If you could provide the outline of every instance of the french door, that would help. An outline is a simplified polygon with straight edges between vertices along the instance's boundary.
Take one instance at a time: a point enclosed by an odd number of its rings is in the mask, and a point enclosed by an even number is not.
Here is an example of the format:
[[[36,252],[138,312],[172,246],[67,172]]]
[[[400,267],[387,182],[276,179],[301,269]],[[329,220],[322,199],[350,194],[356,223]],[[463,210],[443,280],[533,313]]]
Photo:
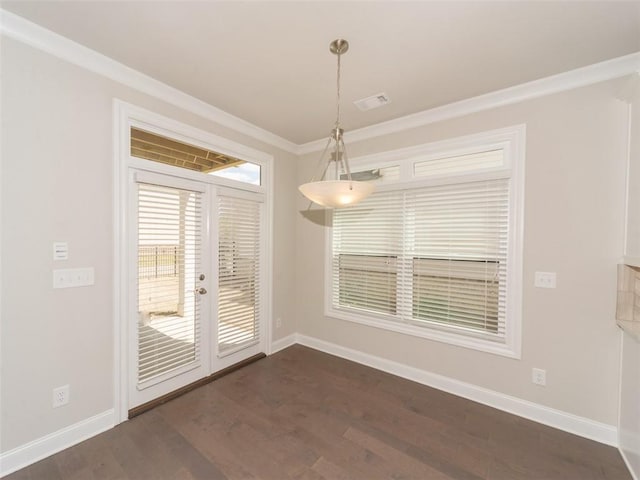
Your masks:
[[[129,409],[145,403],[199,379],[208,373],[210,310],[208,250],[210,241],[207,230],[208,194],[206,185],[169,176],[138,171],[133,173],[130,185],[131,213],[129,272],[130,293],[129,348]]]
[[[129,186],[130,209],[129,276],[129,409],[144,404],[262,351],[261,276],[263,206],[259,197],[254,194],[163,174],[132,170]]]
[[[264,242],[264,220],[263,203],[256,194],[225,188],[216,188],[214,224],[217,234],[215,266],[216,270],[216,291],[215,320],[212,324],[214,343],[212,354],[212,361],[214,371],[230,366],[250,356],[264,351],[264,297],[265,285],[263,268]]]

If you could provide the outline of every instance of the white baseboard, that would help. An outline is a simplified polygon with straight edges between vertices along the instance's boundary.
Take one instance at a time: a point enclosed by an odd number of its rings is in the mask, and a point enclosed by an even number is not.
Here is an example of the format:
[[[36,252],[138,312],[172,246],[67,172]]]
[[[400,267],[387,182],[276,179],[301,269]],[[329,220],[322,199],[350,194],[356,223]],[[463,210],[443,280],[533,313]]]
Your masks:
[[[627,429],[619,429],[619,450],[634,480],[640,480],[640,433],[631,431]]]
[[[294,334],[289,335],[280,339],[273,341],[271,345],[271,349],[270,354],[273,354],[288,347],[298,343],[297,339],[298,335],[294,333]]]
[[[114,417],[114,409],[104,412],[69,426],[50,434],[18,447],[0,454],[0,478],[18,470],[101,433],[115,426]]]
[[[640,475],[640,471],[636,472],[628,457],[624,449],[620,448],[619,449],[619,450],[624,461],[630,473],[633,480],[640,480],[640,477],[637,475]]]
[[[308,336],[297,334],[292,334],[271,343],[271,355],[296,343],[343,358],[465,398],[574,434],[616,447],[618,443],[616,427],[581,417],[440,375]],[[0,478],[103,432],[115,426],[114,410],[111,409],[24,445],[0,454]],[[623,451],[623,459],[628,463]]]
[[[447,377],[365,353],[311,337],[297,334],[297,343],[389,373],[474,401],[571,433],[609,445],[617,447],[617,430],[615,426],[598,422],[511,396]]]

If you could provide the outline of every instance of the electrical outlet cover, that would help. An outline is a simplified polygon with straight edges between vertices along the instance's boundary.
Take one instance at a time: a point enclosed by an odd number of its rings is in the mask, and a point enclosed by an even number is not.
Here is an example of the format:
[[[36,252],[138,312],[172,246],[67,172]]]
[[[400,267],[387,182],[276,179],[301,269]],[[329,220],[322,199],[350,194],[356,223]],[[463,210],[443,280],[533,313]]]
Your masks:
[[[532,382],[537,385],[544,386],[546,385],[546,371],[542,369],[537,368],[533,368],[532,371]]]
[[[556,272],[535,272],[534,285],[539,288],[547,288],[551,289],[556,288]]]
[[[52,404],[53,408],[57,408],[64,405],[68,404],[69,401],[70,391],[69,385],[65,385],[60,387],[53,389],[53,393]]]

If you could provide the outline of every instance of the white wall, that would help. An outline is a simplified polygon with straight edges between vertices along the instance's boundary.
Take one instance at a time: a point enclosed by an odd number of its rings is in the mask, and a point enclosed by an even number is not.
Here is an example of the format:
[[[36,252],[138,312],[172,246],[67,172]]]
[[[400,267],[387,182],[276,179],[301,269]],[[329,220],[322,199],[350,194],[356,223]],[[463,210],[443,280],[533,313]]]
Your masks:
[[[113,207],[112,100],[118,98],[273,155],[275,159],[273,317],[282,319],[283,327],[274,331],[274,339],[293,333],[296,327],[290,292],[294,291],[295,163],[294,156],[198,117],[2,36],[0,56],[2,64],[2,162],[1,205],[2,209],[1,388],[0,451],[4,452],[92,416],[113,408]],[[52,290],[52,268],[95,267],[95,287]],[[71,385],[71,403],[65,407],[52,409],[52,388],[65,384]],[[68,241],[69,261],[52,263],[52,241]]]
[[[330,318],[323,315],[323,283],[324,231],[321,216],[303,213],[309,203],[298,200],[297,244],[305,247],[298,249],[297,276],[297,311],[300,333],[339,345],[613,426],[617,421],[619,368],[619,337],[615,322],[616,264],[622,253],[623,237],[626,113],[626,104],[615,99],[625,80],[621,79],[575,90],[355,143],[347,142],[350,158],[525,123],[526,127],[525,211],[522,360],[516,360]],[[557,288],[553,290],[533,288],[534,271],[557,271]],[[308,181],[317,160],[317,153],[302,158],[298,182]],[[531,383],[531,367],[547,369],[547,387],[539,387]]]

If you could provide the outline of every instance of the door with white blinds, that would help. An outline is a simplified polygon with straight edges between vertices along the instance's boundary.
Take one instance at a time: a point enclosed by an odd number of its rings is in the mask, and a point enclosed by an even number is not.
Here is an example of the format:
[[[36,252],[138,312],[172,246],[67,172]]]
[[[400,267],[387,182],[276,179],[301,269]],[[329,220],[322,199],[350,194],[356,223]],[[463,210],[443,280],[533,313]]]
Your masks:
[[[221,188],[216,198],[218,246],[218,290],[214,364],[219,368],[223,368],[262,351],[261,345],[263,317],[263,298],[264,284],[261,266],[263,262],[263,204],[260,196]]]
[[[131,324],[131,369],[130,408],[147,402],[201,378],[209,373],[207,330],[209,319],[207,290],[209,285],[206,249],[207,241],[205,228],[208,208],[206,185],[165,176],[138,172],[131,190],[135,213],[135,246],[131,263],[136,269],[130,274],[135,280],[135,291],[132,303],[136,305]]]

